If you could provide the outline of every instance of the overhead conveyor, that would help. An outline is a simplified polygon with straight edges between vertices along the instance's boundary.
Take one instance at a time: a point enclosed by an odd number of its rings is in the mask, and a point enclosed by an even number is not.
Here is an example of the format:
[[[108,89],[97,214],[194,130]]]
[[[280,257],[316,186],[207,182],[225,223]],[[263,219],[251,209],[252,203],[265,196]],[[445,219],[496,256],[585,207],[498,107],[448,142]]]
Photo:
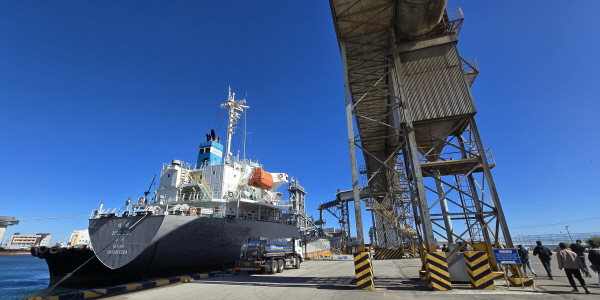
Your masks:
[[[451,244],[473,245],[487,249],[494,245],[513,246],[491,170],[496,165],[490,150],[484,147],[475,122],[476,109],[470,89],[479,73],[477,62],[460,56],[457,47],[458,37],[464,18],[460,9],[446,10],[446,0],[329,0],[342,59],[345,84],[348,126],[355,205],[364,201],[373,215],[376,244],[388,248],[392,241],[408,241],[412,237],[428,251],[435,251],[438,240],[446,240]],[[356,154],[361,154],[365,165],[364,170],[358,171]],[[359,185],[358,174],[363,174],[364,180]],[[357,233],[360,246],[362,233]],[[363,223],[357,220],[357,227]]]

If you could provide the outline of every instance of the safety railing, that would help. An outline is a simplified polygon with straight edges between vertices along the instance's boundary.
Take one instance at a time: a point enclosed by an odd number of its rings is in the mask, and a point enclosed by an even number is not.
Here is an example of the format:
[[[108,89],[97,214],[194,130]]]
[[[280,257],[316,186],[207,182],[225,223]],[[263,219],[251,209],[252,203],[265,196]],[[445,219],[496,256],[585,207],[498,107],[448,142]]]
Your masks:
[[[431,162],[426,158],[437,156],[439,161],[450,161],[464,159],[462,156],[463,153],[460,151],[449,151],[451,152],[433,153],[427,153],[426,155],[420,156],[420,163],[426,163]],[[484,156],[487,160],[489,164],[495,164],[495,160],[491,148],[484,148]],[[466,159],[470,159],[477,157],[478,153],[471,149],[471,152],[467,152],[467,156]],[[423,147],[420,149],[428,149]]]
[[[447,20],[448,32],[456,33],[458,35],[462,26],[464,20],[464,16],[462,12],[461,8],[454,8],[446,11],[447,16]]]

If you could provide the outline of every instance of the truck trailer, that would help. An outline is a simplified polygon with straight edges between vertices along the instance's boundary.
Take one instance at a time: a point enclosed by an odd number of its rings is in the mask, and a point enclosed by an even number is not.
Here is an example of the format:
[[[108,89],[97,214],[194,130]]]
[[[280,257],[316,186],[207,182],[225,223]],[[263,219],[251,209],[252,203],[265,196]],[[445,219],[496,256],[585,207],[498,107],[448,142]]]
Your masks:
[[[266,273],[271,274],[280,273],[289,268],[299,269],[302,261],[302,249],[301,240],[296,238],[289,239],[266,240],[258,239],[250,239],[242,245],[241,250],[240,260],[235,262],[235,271],[248,271],[249,274],[256,273]]]

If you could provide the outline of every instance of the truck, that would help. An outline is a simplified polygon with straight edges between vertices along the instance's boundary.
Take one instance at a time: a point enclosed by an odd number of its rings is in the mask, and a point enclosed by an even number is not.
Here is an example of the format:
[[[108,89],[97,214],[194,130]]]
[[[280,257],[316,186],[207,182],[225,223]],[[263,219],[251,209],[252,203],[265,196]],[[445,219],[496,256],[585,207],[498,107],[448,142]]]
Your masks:
[[[273,239],[269,240],[259,239],[249,239],[248,242],[242,244],[241,251],[240,260],[235,262],[235,271],[246,271],[250,274],[255,273],[266,273],[271,274],[280,273],[289,268],[299,269],[302,261],[302,244],[300,239],[294,238],[288,239]]]

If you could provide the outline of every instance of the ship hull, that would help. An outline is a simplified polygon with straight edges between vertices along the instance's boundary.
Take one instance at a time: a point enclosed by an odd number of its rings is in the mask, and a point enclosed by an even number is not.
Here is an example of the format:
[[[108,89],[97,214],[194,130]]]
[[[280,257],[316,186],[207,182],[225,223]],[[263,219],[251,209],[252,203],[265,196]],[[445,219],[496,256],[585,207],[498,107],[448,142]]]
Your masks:
[[[127,282],[142,280],[131,275],[110,269],[100,262],[93,251],[85,247],[79,248],[61,248],[56,251],[39,252],[39,247],[33,247],[31,252],[31,255],[45,260],[48,266],[49,274],[50,286],[57,284],[62,287],[79,288],[88,288],[112,285]],[[70,272],[71,276],[67,276]]]
[[[177,215],[156,215],[150,216],[120,217],[91,219],[89,228],[90,238],[98,259],[110,269],[146,279],[178,275],[232,267],[235,261],[240,257],[240,246],[250,238],[258,237],[267,238],[284,238],[301,237],[297,227],[287,224],[228,218],[212,218]]]
[[[31,251],[27,250],[12,250],[0,249],[0,256],[20,255],[29,255]]]

